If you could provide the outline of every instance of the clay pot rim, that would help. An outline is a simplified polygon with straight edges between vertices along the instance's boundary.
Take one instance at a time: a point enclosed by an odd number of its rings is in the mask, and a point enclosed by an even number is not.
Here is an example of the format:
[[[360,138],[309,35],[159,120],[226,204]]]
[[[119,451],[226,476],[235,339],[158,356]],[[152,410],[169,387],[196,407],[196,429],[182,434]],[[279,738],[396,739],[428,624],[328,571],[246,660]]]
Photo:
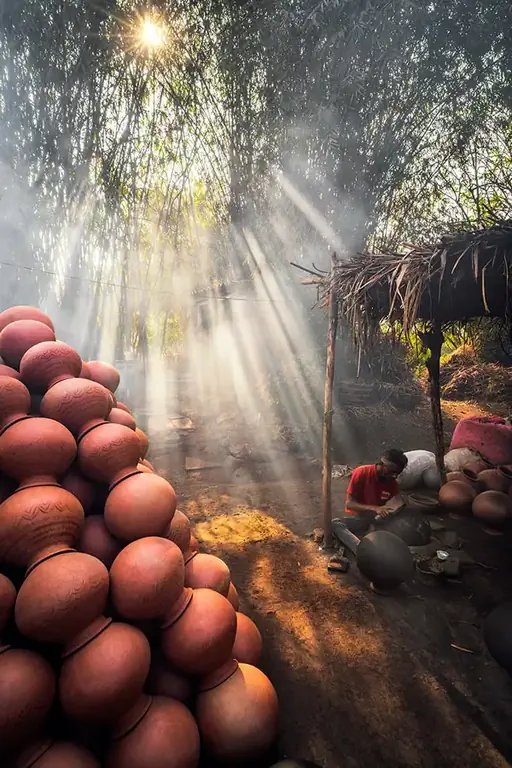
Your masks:
[[[14,649],[14,646],[13,646],[9,644],[5,645],[0,645],[0,655],[4,654],[5,653],[10,650]]]
[[[132,708],[119,719],[112,734],[113,741],[117,741],[125,737],[137,727],[147,714],[153,703],[153,696],[142,693],[138,700]]]
[[[38,559],[32,564],[28,568],[25,573],[25,578],[34,571],[35,568],[44,562],[53,558],[59,556],[63,554],[73,553],[77,553],[77,550],[70,548],[64,548],[44,556]]]
[[[178,600],[173,603],[169,611],[166,615],[161,625],[161,630],[163,631],[172,627],[181,617],[189,607],[192,601],[194,594],[194,589],[185,586]]]
[[[197,550],[193,551],[188,550],[190,551],[184,555],[184,561],[185,565],[186,565],[194,559],[199,553]]]
[[[31,419],[35,417],[31,414],[27,414],[16,418],[0,429],[0,437],[11,427],[20,422],[27,419]]]
[[[64,660],[69,658],[91,642],[109,627],[113,623],[113,619],[104,616],[100,616],[92,622],[72,640],[70,644],[66,645],[62,652],[61,657]]]
[[[109,486],[109,493],[115,488],[123,482],[123,481],[140,474],[147,474],[137,469],[130,471],[122,477],[115,482]],[[129,429],[128,427],[125,428]],[[123,426],[125,425],[120,425]]]
[[[33,749],[31,753],[30,752],[31,747],[28,747],[28,755],[27,760],[22,762],[19,768],[30,768],[35,765],[40,758],[49,751],[55,742],[53,738],[48,738],[48,739],[37,742]]]
[[[61,488],[62,486],[57,482],[33,482],[35,483],[20,484],[18,488],[14,491],[12,495],[14,495],[19,492],[24,490],[41,487],[54,487]]]
[[[94,430],[101,426],[112,423],[105,420],[99,420],[97,424],[93,424],[86,429],[81,432],[76,439],[77,445],[79,445],[82,440]]]
[[[477,481],[478,477],[477,473],[470,469],[463,468],[461,471],[463,475],[467,477],[472,481]]]
[[[215,689],[231,678],[239,669],[239,662],[235,659],[231,659],[226,662],[219,668],[209,675],[204,678],[201,682],[199,690],[202,693]]]
[[[499,466],[498,468],[501,473],[509,480],[512,481],[512,470],[510,467],[506,466]]]

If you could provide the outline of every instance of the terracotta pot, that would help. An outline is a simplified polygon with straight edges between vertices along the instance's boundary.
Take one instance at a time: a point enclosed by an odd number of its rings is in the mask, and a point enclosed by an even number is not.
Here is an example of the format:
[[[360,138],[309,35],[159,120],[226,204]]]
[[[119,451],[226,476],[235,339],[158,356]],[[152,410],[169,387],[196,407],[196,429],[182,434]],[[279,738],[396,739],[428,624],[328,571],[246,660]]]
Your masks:
[[[456,472],[447,473],[446,480],[447,478],[447,482],[451,482],[458,481],[467,483],[474,488],[477,493],[481,492],[484,489],[478,479],[478,477],[472,470],[464,469]]]
[[[154,472],[149,468],[143,464],[139,462],[139,463],[137,466],[137,468],[140,472],[150,474],[154,474]]]
[[[492,464],[486,460],[482,458],[469,462],[462,467],[463,470],[467,470],[476,475],[485,470],[493,468]]]
[[[5,501],[0,508],[0,563],[29,567],[42,558],[73,547],[80,534],[84,519],[83,509],[76,498],[62,488],[56,485],[29,488],[18,491]]]
[[[194,691],[194,686],[191,680],[183,675],[173,668],[161,653],[153,650],[152,655],[150,671],[145,686],[146,693],[157,696],[166,696],[176,700],[188,706],[192,702]]]
[[[164,615],[179,598],[183,590],[185,568],[182,553],[176,545],[166,539],[158,537],[146,537],[127,545],[116,558],[110,570],[110,596],[113,607],[120,617],[130,620],[155,619]]]
[[[509,479],[498,469],[490,469],[482,471],[478,476],[478,480],[485,491],[499,491],[503,493],[507,492],[510,485]]]
[[[231,657],[236,631],[236,613],[228,600],[212,590],[204,589],[193,590],[185,589],[181,599],[174,604],[162,625],[161,648],[167,660],[179,671],[191,677],[201,677],[211,673]]]
[[[11,307],[0,313],[0,332],[8,325],[13,322],[21,320],[34,320],[42,323],[48,326],[54,332],[54,326],[50,317],[39,309],[34,307],[23,305]]]
[[[23,357],[20,364],[20,373],[25,384],[32,390],[45,392],[54,385],[66,379],[80,376],[82,362],[79,354],[69,345],[56,341],[38,343],[30,348]]]
[[[88,363],[82,360],[82,366],[81,370],[80,377],[81,378],[89,380],[92,380],[92,376],[89,368]]]
[[[124,480],[111,490],[105,504],[105,523],[112,534],[118,539],[128,542],[150,536],[163,536],[168,528],[176,509],[177,502],[174,490],[166,480],[156,475],[139,473]],[[120,427],[133,435],[138,444],[138,439],[134,433]]]
[[[512,602],[507,602],[500,605],[492,610],[485,620],[483,629],[485,642],[489,651],[497,663],[512,674]]]
[[[92,515],[86,518],[80,538],[77,545],[77,549],[81,552],[86,553],[96,558],[100,561],[109,569],[121,550],[122,544],[112,536],[105,525],[103,515]]]
[[[165,535],[167,539],[175,543],[183,553],[188,552],[190,543],[191,532],[191,528],[189,520],[187,516],[178,510],[177,510],[174,515],[169,527]]]
[[[59,696],[64,713],[73,719],[86,721],[109,722],[119,718],[132,707],[140,696],[150,668],[150,646],[144,634],[137,629],[126,624],[112,623],[111,619],[100,618],[79,635],[65,651],[59,679]]]
[[[189,548],[189,553],[197,552],[199,551],[199,547],[198,542],[196,538],[193,534],[191,534]]]
[[[49,341],[55,341],[55,332],[45,324],[37,321],[28,319],[15,321],[6,326],[0,333],[0,354],[6,364],[11,367],[18,369],[22,358],[29,349],[39,343]]]
[[[142,459],[144,460],[141,460],[141,464],[145,467],[150,471],[154,473],[156,473],[155,467],[146,459]]]
[[[117,401],[116,407],[132,415],[130,409],[123,403],[119,401]]]
[[[234,662],[225,671],[220,670],[210,679],[203,682],[196,704],[196,716],[200,731],[202,744],[209,755],[221,761],[243,763],[265,755],[273,745],[277,737],[279,716],[279,707],[276,692],[267,677],[255,667]]]
[[[86,516],[91,513],[95,504],[97,497],[97,491],[95,485],[85,478],[74,465],[61,480],[61,484],[63,488],[74,495],[81,504]]]
[[[18,481],[22,487],[26,487],[57,482],[57,478],[65,474],[76,457],[77,449],[76,443],[71,433],[62,425],[51,419],[32,417],[11,425],[0,436],[0,470]]]
[[[140,429],[136,427],[136,432],[139,439],[141,448],[140,457],[141,459],[145,459],[149,448],[149,439],[147,435]]]
[[[83,435],[79,441],[78,455],[80,471],[87,477],[98,482],[114,485],[137,471],[140,447],[139,440],[133,431],[121,425],[106,422]]]
[[[376,586],[383,589],[392,589],[408,579],[412,575],[414,568],[413,559],[408,547],[402,540],[389,531],[373,531],[363,538],[357,548],[357,564],[361,572]]]
[[[7,626],[13,617],[14,607],[16,600],[16,589],[10,580],[2,574],[0,574],[0,647],[3,634]]]
[[[31,407],[31,399],[29,391],[22,382],[10,377],[0,376],[0,432],[21,419],[26,419]]]
[[[47,392],[41,404],[41,414],[60,422],[65,426],[77,437],[99,425],[104,424],[111,410],[111,403],[108,391],[98,383],[78,378],[72,378],[59,383]]]
[[[108,419],[111,423],[121,424],[125,426],[134,431],[136,430],[136,423],[134,418],[130,414],[123,410],[116,407],[111,409]]]
[[[471,512],[471,506],[477,495],[476,491],[468,482],[453,481],[445,484],[440,490],[439,495],[440,505],[450,512],[461,515],[469,515]]]
[[[219,558],[212,555],[194,552],[185,557],[185,586],[190,587],[193,589],[204,588],[211,589],[227,597],[229,591],[230,581],[230,572],[228,566]]]
[[[70,742],[55,742],[49,741],[36,743],[25,750],[17,759],[11,768],[100,768],[100,764],[90,752],[81,746]]]
[[[39,563],[28,575],[19,590],[15,608],[15,619],[19,631],[28,638],[42,642],[62,644],[68,643],[103,613],[107,604],[109,589],[109,576],[106,567],[97,559],[85,553],[70,551],[49,558]]]
[[[429,524],[422,514],[411,510],[405,510],[400,514],[384,520],[380,527],[381,529],[389,531],[401,539],[409,546],[423,546],[429,543],[432,537],[432,532]]]
[[[14,750],[19,748],[38,733],[39,729],[43,726],[54,700],[56,687],[54,672],[46,660],[38,654],[31,651],[4,647],[0,652],[0,743],[3,751]]]
[[[504,527],[508,520],[512,518],[512,500],[507,494],[497,491],[486,491],[477,496],[473,503],[473,515],[484,523],[486,528],[495,529],[499,529]]]
[[[107,753],[105,764],[107,768],[198,768],[200,755],[200,739],[196,722],[187,708],[179,702],[166,697],[146,697],[146,710],[133,729],[124,728],[124,732],[113,742]]]
[[[237,613],[237,627],[235,641],[232,653],[234,658],[239,662],[257,666],[261,658],[263,650],[263,643],[261,635],[255,623],[248,617],[241,613]]]
[[[437,512],[439,504],[437,498],[433,498],[429,496],[415,493],[407,494],[407,507],[412,511],[424,515],[428,515]]]
[[[120,384],[120,375],[116,368],[111,365],[110,364],[98,361],[89,361],[87,364],[88,370],[91,376],[92,380],[98,382],[114,394]]]
[[[239,596],[236,588],[231,581],[228,593],[227,598],[236,611],[239,611],[240,603]]]
[[[13,368],[2,364],[0,364],[0,376],[5,376],[14,378],[20,381],[21,377],[19,372]]]

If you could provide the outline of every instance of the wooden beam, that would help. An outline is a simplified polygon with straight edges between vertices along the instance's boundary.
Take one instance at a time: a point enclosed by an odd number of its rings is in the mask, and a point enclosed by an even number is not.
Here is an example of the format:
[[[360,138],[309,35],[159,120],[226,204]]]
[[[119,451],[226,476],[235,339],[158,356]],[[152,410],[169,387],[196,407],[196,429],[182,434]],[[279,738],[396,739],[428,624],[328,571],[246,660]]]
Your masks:
[[[335,361],[335,348],[338,320],[338,305],[336,291],[331,287],[329,298],[329,305],[327,351],[326,371],[324,397],[324,416],[322,450],[322,510],[324,534],[324,548],[328,549],[332,547],[332,459],[331,455],[333,408],[333,392]],[[334,252],[331,258],[331,279],[337,264],[337,258]]]
[[[443,420],[442,415],[440,385],[440,366],[441,352],[444,341],[444,337],[440,327],[432,323],[429,331],[420,335],[422,342],[429,349],[430,354],[426,362],[429,378],[429,395],[431,407],[433,428],[435,440],[436,454],[436,462],[441,478],[443,484],[446,480],[446,471],[444,465],[444,452],[445,454]]]

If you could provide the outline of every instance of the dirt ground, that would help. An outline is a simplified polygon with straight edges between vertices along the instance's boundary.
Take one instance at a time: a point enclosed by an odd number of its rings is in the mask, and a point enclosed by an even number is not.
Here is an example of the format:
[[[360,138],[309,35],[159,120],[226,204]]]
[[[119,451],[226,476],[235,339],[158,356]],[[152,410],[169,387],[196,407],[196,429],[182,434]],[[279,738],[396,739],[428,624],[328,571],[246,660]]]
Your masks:
[[[280,698],[282,718],[278,755],[312,760],[325,768],[370,768],[385,766],[496,768],[512,764],[512,682],[487,653],[481,634],[481,620],[492,606],[511,596],[512,537],[487,537],[475,521],[445,521],[447,526],[456,530],[466,552],[477,561],[496,570],[475,566],[466,570],[462,581],[439,587],[425,586],[418,576],[391,597],[375,596],[353,563],[348,575],[328,574],[325,557],[308,535],[320,522],[320,468],[316,463],[285,456],[267,470],[240,468],[230,474],[219,468],[191,474],[184,471],[183,456],[175,443],[172,450],[161,440],[152,443],[151,457],[160,472],[173,481],[180,495],[180,508],[189,515],[201,547],[226,559],[241,597],[242,609],[255,620],[264,638],[265,651],[262,667],[274,683]],[[399,444],[411,449],[407,439],[412,429],[428,434],[428,423],[420,424],[417,414],[409,414],[409,432],[406,417],[402,417]],[[333,512],[342,510],[347,480],[333,480]],[[382,442],[382,434],[376,429],[364,449],[368,461],[376,457]],[[446,417],[462,415],[457,407]],[[466,404],[464,416],[476,411]]]

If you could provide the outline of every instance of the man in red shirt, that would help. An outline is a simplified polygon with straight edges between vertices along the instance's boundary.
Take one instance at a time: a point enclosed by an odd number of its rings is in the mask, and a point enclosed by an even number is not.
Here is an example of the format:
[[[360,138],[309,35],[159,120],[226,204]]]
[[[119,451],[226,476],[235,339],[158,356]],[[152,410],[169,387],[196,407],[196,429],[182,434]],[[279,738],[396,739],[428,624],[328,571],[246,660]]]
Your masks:
[[[353,471],[347,491],[344,516],[340,520],[352,533],[359,535],[366,533],[373,522],[377,523],[394,512],[400,507],[398,477],[407,465],[407,458],[403,452],[397,449],[390,449],[384,453],[376,464],[361,466]]]

